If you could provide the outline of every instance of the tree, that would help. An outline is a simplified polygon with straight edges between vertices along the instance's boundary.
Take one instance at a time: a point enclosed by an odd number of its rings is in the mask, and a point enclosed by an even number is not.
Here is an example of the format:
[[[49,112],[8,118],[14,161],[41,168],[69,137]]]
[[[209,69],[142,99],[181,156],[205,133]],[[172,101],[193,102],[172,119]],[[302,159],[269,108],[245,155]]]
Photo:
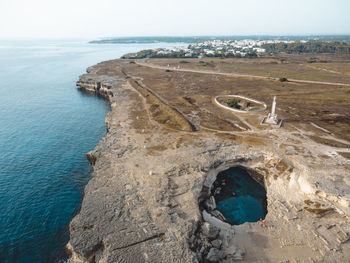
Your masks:
[[[278,80],[281,82],[285,82],[289,80],[288,79],[284,77],[282,77]]]
[[[228,106],[232,108],[236,108],[238,109],[239,107],[238,102],[239,104],[239,99],[235,98],[233,98],[231,99],[226,102]]]

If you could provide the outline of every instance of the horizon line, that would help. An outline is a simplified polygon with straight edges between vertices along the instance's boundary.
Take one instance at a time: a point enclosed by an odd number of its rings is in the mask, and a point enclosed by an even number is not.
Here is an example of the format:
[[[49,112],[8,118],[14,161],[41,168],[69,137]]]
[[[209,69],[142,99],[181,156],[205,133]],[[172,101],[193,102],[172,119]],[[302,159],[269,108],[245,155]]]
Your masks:
[[[0,36],[0,40],[54,40],[58,39],[67,40],[91,40],[89,41],[97,40],[117,38],[140,38],[173,37],[183,38],[190,37],[254,37],[312,37],[317,37],[338,36],[350,37],[350,33],[326,33],[318,34],[315,33],[311,34],[239,34],[235,35],[233,34],[221,35],[223,34],[214,35],[210,34],[206,35],[140,35],[108,36],[84,37],[56,36],[46,36],[48,37],[40,36],[35,36],[31,37],[25,36]]]

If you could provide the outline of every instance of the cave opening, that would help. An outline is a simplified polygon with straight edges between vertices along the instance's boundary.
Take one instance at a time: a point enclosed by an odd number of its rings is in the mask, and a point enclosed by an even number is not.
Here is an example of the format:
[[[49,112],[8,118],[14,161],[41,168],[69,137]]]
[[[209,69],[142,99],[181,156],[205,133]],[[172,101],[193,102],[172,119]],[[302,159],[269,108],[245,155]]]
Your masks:
[[[213,184],[210,191],[211,198],[214,197],[215,201],[216,210],[222,214],[227,222],[233,225],[239,225],[248,222],[256,222],[264,219],[267,213],[267,200],[266,191],[264,185],[264,180],[261,175],[253,171],[249,171],[245,168],[240,166],[235,166],[218,173],[216,179]]]

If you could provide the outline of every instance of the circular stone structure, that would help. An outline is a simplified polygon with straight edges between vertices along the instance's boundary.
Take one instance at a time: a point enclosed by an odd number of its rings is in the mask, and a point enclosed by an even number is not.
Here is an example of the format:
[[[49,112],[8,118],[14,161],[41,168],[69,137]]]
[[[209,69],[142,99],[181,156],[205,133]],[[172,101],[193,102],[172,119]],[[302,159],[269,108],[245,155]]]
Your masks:
[[[244,96],[236,95],[219,95],[214,98],[214,101],[216,105],[225,109],[230,110],[235,112],[244,113],[260,112],[265,110],[267,109],[267,105],[263,102],[253,99]],[[227,106],[223,104],[218,100],[222,98],[235,98],[249,102],[254,104],[261,105],[261,109],[260,106],[258,109],[252,110],[243,110]]]

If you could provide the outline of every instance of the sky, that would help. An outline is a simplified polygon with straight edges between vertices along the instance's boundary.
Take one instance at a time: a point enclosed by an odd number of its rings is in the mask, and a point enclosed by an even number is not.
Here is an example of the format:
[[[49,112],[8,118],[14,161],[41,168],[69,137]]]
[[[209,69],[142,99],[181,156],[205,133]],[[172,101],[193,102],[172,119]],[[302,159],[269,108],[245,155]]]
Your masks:
[[[285,35],[350,34],[350,0],[214,0],[75,0],[0,0],[0,38],[82,38],[97,39],[107,37],[134,36],[166,36],[235,35]]]

